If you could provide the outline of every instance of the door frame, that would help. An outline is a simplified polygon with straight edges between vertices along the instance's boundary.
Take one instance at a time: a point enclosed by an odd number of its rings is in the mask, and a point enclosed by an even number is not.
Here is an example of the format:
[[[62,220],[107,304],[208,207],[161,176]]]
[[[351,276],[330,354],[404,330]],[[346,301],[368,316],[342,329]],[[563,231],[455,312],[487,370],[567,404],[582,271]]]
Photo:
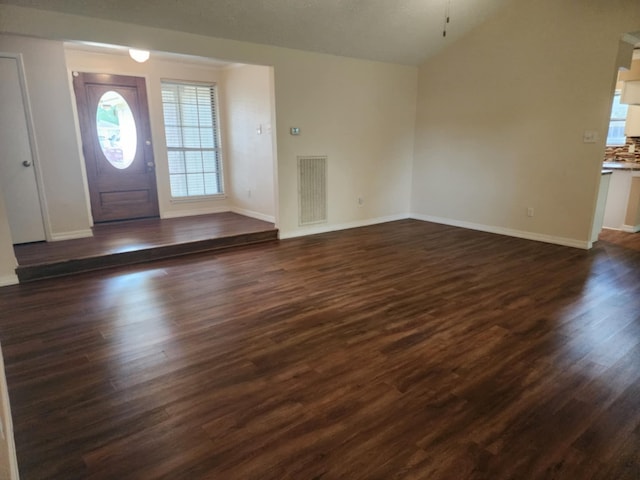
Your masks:
[[[53,238],[45,192],[42,168],[40,162],[40,158],[35,137],[35,129],[33,119],[32,110],[25,70],[23,56],[21,53],[13,53],[0,51],[0,57],[9,58],[16,60],[19,81],[22,94],[22,100],[25,113],[25,121],[27,128],[27,135],[31,152],[33,172],[35,177],[36,189],[37,194],[42,216],[42,222],[45,234],[45,240],[49,242],[53,241]]]

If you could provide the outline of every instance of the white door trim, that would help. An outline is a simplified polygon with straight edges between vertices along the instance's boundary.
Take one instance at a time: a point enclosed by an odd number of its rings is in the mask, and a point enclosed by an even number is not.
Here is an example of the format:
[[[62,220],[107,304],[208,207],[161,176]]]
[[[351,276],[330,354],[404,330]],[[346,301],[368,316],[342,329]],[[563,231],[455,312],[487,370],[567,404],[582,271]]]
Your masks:
[[[0,421],[3,425],[4,441],[5,445],[3,445],[8,455],[9,464],[7,468],[10,480],[19,480],[19,473],[14,436],[14,431],[7,385],[6,380],[4,362],[1,347],[0,349],[0,404],[1,412],[0,414],[4,421]]]

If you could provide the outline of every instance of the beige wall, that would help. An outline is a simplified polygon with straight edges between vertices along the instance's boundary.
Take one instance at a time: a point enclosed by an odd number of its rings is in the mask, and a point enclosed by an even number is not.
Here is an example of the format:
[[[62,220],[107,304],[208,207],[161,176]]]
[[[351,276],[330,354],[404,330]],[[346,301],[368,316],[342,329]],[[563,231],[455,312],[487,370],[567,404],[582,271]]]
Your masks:
[[[579,246],[587,247],[594,213],[612,94],[616,72],[615,64],[620,35],[640,29],[640,11],[636,0],[534,1],[516,0],[483,25],[424,64],[420,69],[418,108],[412,193],[412,211],[420,216],[475,228]],[[597,143],[582,143],[584,130],[596,130],[599,136]],[[534,218],[527,217],[527,207],[535,208]]]
[[[296,155],[327,155],[329,193],[328,210],[329,222],[335,225],[348,225],[373,219],[394,218],[408,214],[411,171],[412,145],[414,135],[416,79],[412,68],[295,52],[285,61],[277,61],[275,71],[278,153],[279,193],[281,224],[286,231],[295,231],[297,219],[296,178]],[[300,127],[300,136],[290,136],[289,127]],[[364,198],[364,205],[358,206],[357,197]]]
[[[226,189],[231,197],[234,210],[273,222],[275,218],[274,183],[274,155],[272,138],[273,130],[272,87],[272,68],[261,66],[239,65],[223,70],[224,85],[220,97],[221,105],[224,112],[224,156],[226,165],[227,181]]]

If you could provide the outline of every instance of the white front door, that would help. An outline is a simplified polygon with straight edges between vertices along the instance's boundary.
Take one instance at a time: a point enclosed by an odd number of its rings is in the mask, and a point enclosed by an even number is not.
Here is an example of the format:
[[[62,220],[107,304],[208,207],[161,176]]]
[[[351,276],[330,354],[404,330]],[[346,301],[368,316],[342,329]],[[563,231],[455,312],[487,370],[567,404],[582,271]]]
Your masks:
[[[42,241],[46,238],[43,223],[43,218],[35,175],[27,119],[27,115],[21,79],[21,71],[17,57],[0,55],[0,191],[3,195],[13,242],[15,244]]]

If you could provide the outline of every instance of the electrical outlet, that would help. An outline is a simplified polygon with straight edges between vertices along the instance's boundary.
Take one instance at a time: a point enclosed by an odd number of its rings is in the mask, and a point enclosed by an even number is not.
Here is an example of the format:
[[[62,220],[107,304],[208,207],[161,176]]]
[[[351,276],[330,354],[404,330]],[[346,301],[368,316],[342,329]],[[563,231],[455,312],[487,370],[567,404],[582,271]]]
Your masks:
[[[247,191],[247,197],[250,198],[251,198],[252,194],[252,192],[249,188]]]
[[[628,148],[628,152],[631,153],[635,153],[636,149],[636,147],[635,143],[631,143]]]
[[[534,208],[532,207],[528,207],[527,210],[527,216],[529,217],[533,217],[534,215]]]
[[[364,198],[362,197],[358,197],[357,200],[359,206],[363,206],[364,204]]]

